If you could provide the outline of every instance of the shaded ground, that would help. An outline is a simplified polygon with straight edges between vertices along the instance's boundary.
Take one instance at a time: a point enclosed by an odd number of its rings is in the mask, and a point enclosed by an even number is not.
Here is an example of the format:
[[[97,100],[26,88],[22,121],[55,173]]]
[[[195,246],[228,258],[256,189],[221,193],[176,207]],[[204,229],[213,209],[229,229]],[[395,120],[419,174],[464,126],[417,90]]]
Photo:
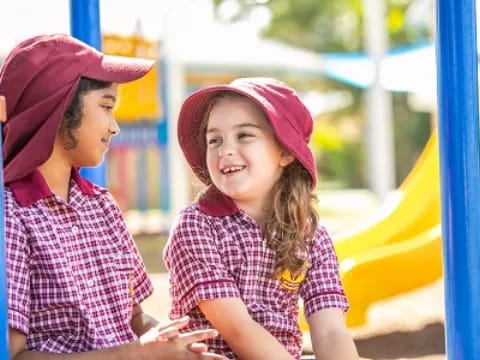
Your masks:
[[[372,359],[406,359],[445,360],[443,287],[443,281],[438,281],[430,286],[379,303],[373,306],[368,315],[367,324],[361,328],[351,329],[359,351],[362,356]]]

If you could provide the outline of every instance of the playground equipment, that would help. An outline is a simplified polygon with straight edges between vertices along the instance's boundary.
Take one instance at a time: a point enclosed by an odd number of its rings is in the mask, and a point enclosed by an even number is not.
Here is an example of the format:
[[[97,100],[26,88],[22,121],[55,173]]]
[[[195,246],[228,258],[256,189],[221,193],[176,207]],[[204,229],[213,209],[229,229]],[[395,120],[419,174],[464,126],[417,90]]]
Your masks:
[[[440,278],[442,273],[439,177],[438,154],[438,138],[436,130],[432,135],[423,152],[409,175],[390,200],[385,205],[374,219],[355,230],[339,238],[335,244],[340,263],[341,278],[347,295],[352,306],[347,315],[348,326],[356,326],[365,323],[368,307],[374,302],[424,286]]]
[[[335,243],[337,254],[339,258],[341,277],[351,308],[347,314],[347,323],[350,327],[365,324],[368,307],[374,302],[424,286],[438,279],[442,275],[439,176],[438,153],[438,136],[436,130],[431,136],[426,146],[409,175],[396,192],[373,219],[357,228],[339,237]],[[300,318],[300,324],[303,330],[309,330],[304,318]]]

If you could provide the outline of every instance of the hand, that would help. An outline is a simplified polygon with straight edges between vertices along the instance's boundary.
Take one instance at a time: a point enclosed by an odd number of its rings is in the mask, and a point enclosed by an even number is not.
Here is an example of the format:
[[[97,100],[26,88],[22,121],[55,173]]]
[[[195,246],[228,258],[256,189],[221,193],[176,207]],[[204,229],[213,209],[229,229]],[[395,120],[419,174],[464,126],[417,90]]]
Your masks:
[[[6,100],[4,96],[0,96],[0,122],[4,123],[7,119],[6,102]]]
[[[152,359],[191,360],[227,360],[222,356],[207,352],[208,350],[207,346],[201,342],[219,335],[216,330],[200,330],[188,333],[181,334],[179,330],[187,325],[189,321],[188,316],[180,319],[172,321],[166,324],[158,325],[140,337],[140,343],[143,348],[147,349],[147,355],[152,357]]]

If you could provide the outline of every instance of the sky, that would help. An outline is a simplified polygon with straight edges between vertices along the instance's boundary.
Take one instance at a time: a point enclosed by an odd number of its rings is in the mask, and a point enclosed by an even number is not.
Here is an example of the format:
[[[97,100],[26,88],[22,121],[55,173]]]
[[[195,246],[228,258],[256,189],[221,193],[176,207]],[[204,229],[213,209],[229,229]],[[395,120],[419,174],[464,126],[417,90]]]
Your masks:
[[[214,24],[211,0],[134,0],[99,0],[102,32],[108,32],[128,35],[135,32],[137,21],[141,22],[141,28],[143,35],[152,40],[161,40],[170,34],[170,39],[180,36],[185,32],[194,33],[199,37]],[[43,33],[69,33],[70,22],[69,17],[69,0],[0,0],[0,55],[4,55],[18,43],[28,37]],[[260,27],[268,21],[268,14],[264,11],[259,10],[248,23],[244,23],[231,29],[241,32],[257,32]],[[224,10],[228,12],[234,2],[228,0]]]

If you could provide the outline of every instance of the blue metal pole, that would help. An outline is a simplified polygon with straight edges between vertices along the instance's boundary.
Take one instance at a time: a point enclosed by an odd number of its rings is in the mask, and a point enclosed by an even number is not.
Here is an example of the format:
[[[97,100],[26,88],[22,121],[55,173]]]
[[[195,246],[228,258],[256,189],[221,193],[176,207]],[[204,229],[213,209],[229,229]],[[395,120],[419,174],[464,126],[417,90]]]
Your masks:
[[[70,0],[71,35],[98,49],[101,49],[101,34],[100,23],[99,0]],[[93,182],[104,187],[106,186],[106,160],[103,164],[96,168],[85,168],[81,169],[81,174]]]
[[[7,311],[7,299],[6,276],[5,246],[4,236],[5,238],[4,219],[4,210],[3,195],[4,191],[3,172],[3,155],[1,154],[2,150],[0,146],[0,189],[2,196],[0,196],[0,273],[0,359],[9,359],[8,334]],[[2,141],[2,133],[0,130],[0,144]]]
[[[168,126],[168,115],[169,111],[168,104],[168,97],[167,72],[168,70],[166,62],[164,58],[162,58],[158,65],[160,74],[161,82],[159,89],[160,93],[158,96],[162,105],[162,117],[159,121],[158,126],[158,141],[160,152],[160,162],[161,166],[159,171],[160,181],[160,189],[159,193],[160,197],[160,210],[166,213],[170,212],[171,204],[171,199],[169,175],[169,159],[168,152],[172,150],[169,149]]]
[[[442,213],[446,316],[446,334],[447,358],[453,360],[478,358],[480,353],[480,205],[480,166],[479,143],[478,92],[475,5],[475,0],[438,0],[437,5],[437,47],[438,69],[439,133],[442,198]]]

